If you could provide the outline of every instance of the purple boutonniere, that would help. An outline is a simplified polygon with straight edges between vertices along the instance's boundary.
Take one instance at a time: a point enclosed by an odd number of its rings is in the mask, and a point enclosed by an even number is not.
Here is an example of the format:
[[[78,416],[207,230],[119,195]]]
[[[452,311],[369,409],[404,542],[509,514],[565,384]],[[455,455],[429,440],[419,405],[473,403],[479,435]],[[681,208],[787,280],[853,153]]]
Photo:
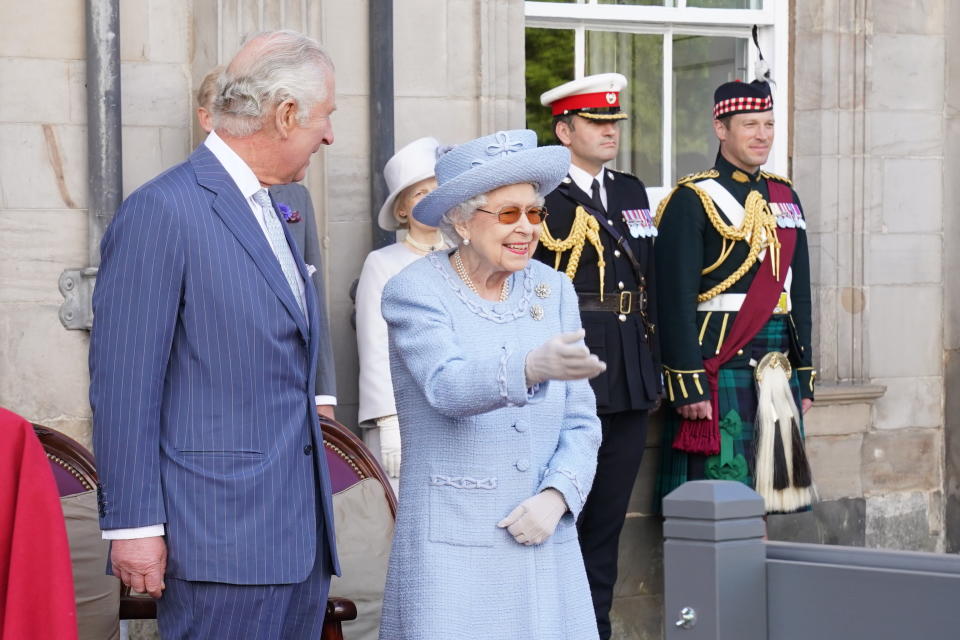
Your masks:
[[[287,204],[280,202],[276,202],[276,206],[281,215],[286,222],[291,224],[296,223],[301,221],[301,215],[299,211],[293,210]]]

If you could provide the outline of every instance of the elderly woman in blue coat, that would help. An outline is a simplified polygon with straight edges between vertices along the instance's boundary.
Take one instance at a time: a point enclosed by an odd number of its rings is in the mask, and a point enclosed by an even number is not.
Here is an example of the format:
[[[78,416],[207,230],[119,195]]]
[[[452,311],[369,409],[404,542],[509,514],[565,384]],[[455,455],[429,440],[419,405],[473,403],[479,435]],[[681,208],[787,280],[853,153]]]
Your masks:
[[[385,285],[382,307],[389,330],[391,368],[401,433],[400,502],[386,588],[380,640],[510,639],[589,640],[598,636],[575,524],[593,481],[601,432],[589,379],[606,367],[584,347],[576,296],[567,276],[531,259],[539,238],[544,196],[555,188],[568,171],[569,153],[562,147],[537,147],[533,131],[503,131],[460,145],[439,158],[435,169],[439,187],[416,205],[413,215],[426,225],[439,226],[458,241],[456,250],[435,252],[407,267]]]

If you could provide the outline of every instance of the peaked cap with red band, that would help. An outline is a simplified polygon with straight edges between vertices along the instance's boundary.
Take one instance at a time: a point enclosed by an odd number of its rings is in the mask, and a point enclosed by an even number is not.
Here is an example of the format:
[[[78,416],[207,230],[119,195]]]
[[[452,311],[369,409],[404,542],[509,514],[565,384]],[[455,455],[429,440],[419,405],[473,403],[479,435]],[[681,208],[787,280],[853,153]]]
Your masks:
[[[565,83],[542,94],[540,98],[543,105],[551,107],[553,116],[575,114],[589,119],[602,120],[615,120],[624,119],[629,116],[620,109],[619,93],[628,85],[626,77],[618,73],[605,73],[588,76]]]
[[[714,96],[714,119],[746,112],[760,112],[773,110],[773,102],[769,83],[763,80],[757,80],[747,83],[738,80],[721,84],[716,90]]]

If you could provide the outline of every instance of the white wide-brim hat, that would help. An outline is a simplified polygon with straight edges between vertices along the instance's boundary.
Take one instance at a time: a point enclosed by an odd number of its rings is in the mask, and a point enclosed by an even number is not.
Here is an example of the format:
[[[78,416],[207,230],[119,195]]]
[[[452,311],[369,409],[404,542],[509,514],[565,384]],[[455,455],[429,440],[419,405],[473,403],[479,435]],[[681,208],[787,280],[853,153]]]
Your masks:
[[[394,207],[396,199],[404,189],[421,181],[434,176],[434,171],[439,143],[434,137],[422,137],[408,144],[395,153],[384,166],[384,178],[390,193],[380,209],[378,217],[378,224],[384,230],[393,231],[398,228],[399,224],[394,214]]]
[[[461,144],[441,156],[436,164],[437,189],[425,196],[414,208],[413,215],[421,223],[436,227],[445,213],[473,197],[507,185],[526,183],[535,184],[538,194],[545,196],[556,188],[567,174],[570,166],[570,152],[563,146],[537,146],[536,134],[531,130],[502,131]]]

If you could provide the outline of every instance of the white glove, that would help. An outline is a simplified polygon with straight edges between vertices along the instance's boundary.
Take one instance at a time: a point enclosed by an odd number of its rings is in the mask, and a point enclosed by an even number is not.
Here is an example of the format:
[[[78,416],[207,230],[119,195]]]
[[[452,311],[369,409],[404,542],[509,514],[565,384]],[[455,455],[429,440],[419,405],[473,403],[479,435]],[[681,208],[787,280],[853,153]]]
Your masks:
[[[382,462],[388,476],[394,478],[399,477],[401,458],[401,445],[399,423],[396,414],[379,418],[375,421],[379,429],[379,434]]]
[[[561,493],[555,489],[549,488],[525,500],[519,505],[505,518],[498,523],[498,527],[507,529],[517,542],[526,545],[538,545],[546,540],[553,534],[560,519],[568,511],[568,507]]]
[[[584,329],[574,332],[555,335],[546,342],[528,353],[525,362],[525,372],[528,388],[547,380],[574,380],[594,377],[606,370],[606,364],[595,355],[591,354],[586,346],[581,342],[585,334]]]

